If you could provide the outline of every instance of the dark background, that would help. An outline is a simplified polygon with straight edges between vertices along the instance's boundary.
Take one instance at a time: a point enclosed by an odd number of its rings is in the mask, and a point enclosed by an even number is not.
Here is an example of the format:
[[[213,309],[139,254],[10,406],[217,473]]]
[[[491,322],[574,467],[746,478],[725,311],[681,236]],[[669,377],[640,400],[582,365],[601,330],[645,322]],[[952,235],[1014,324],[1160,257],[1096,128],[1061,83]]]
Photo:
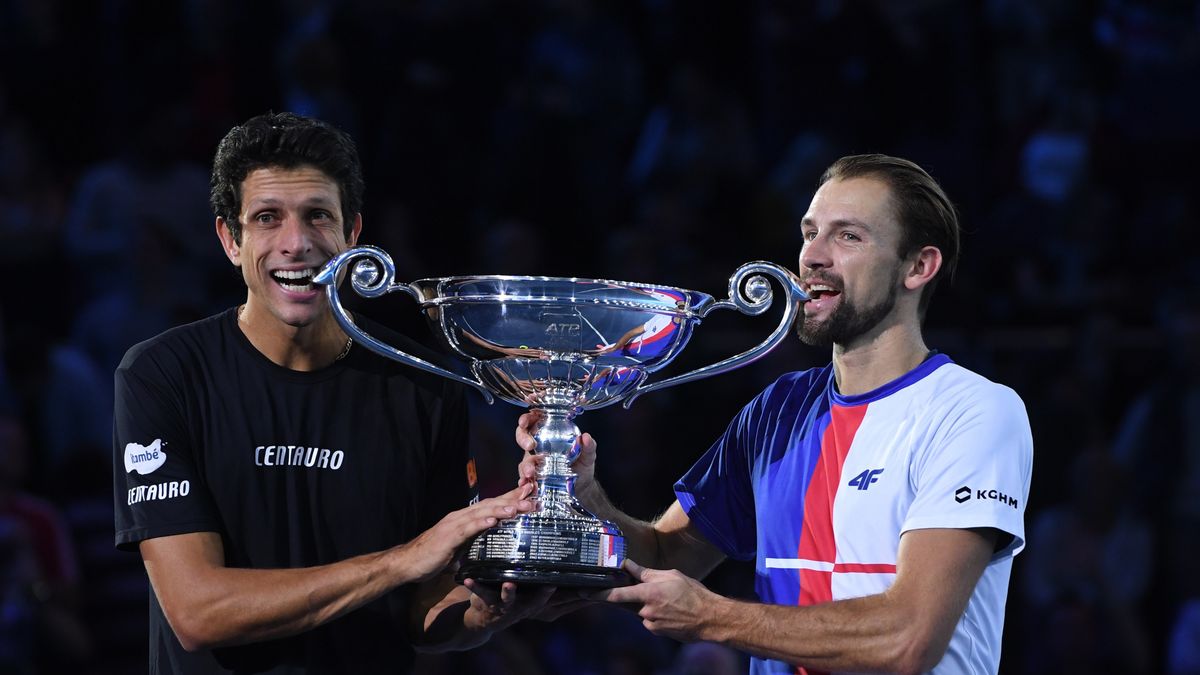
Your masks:
[[[1003,673],[1200,673],[1196,535],[1200,533],[1200,323],[1196,151],[1200,146],[1200,5],[1193,1],[1075,0],[734,2],[541,0],[329,1],[0,0],[0,349],[0,559],[4,570],[0,673],[138,673],[146,662],[146,581],[137,558],[112,549],[111,444],[112,371],[126,348],[172,325],[236,305],[245,291],[220,251],[207,205],[208,162],[229,127],[268,109],[310,113],[344,128],[357,138],[367,174],[364,239],[396,257],[400,278],[487,273],[590,276],[682,286],[724,297],[728,276],[744,261],[766,259],[796,268],[798,223],[823,168],[844,153],[883,152],[913,159],[941,181],[960,210],[966,234],[959,276],[936,296],[927,321],[927,342],[960,363],[1017,390],[1029,409],[1035,440],[1034,480],[1026,516],[1029,547],[1016,561],[1009,595]],[[824,364],[829,354],[790,341],[754,366],[582,416],[579,425],[601,440],[600,476],[618,505],[649,519],[671,502],[671,484],[721,431],[740,406],[781,372]],[[422,659],[424,672],[693,673],[744,669],[737,655],[648,637],[634,616],[598,607],[551,624],[525,623],[472,653]],[[473,429],[485,493],[509,486],[519,454],[511,439],[517,408],[474,404]],[[759,342],[779,317],[748,319],[729,312],[708,319],[668,375],[714,361]],[[426,342],[430,337],[411,304],[392,297],[360,308]],[[725,594],[748,596],[752,566],[728,562],[707,583]]]

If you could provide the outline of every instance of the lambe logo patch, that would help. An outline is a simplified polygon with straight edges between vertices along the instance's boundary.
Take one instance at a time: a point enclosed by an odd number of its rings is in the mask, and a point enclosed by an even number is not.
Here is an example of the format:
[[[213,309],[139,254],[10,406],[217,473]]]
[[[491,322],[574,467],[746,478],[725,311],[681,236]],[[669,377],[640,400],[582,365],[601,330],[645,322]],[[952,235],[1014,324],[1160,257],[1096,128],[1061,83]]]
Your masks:
[[[131,442],[126,445],[124,453],[124,464],[126,473],[134,471],[141,475],[150,474],[162,466],[166,460],[166,455],[162,448],[162,439],[156,439],[147,446]]]

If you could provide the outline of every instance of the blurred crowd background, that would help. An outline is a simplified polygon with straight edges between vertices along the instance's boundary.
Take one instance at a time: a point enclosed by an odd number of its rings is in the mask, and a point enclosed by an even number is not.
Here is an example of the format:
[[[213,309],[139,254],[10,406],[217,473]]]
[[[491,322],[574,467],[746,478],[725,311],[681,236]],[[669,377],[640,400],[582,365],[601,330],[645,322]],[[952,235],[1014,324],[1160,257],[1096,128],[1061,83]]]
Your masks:
[[[113,371],[126,348],[165,329],[238,304],[245,290],[219,249],[207,203],[208,165],[217,142],[231,126],[268,109],[310,113],[348,130],[358,141],[367,175],[364,239],[396,257],[400,278],[489,273],[599,277],[682,286],[722,297],[737,265],[761,258],[796,268],[799,222],[823,168],[844,153],[883,152],[913,159],[941,181],[960,209],[967,232],[958,278],[936,295],[927,320],[928,344],[1017,391],[1030,410],[1036,466],[1026,520],[1028,547],[1014,565],[1002,664],[1003,673],[1200,673],[1200,141],[1200,3],[1195,0],[843,0],[722,2],[683,0],[278,0],[252,3],[229,0],[0,0],[0,384],[0,673],[134,673],[146,668],[147,583],[138,558],[113,549],[111,419]],[[672,483],[713,440],[740,406],[781,372],[825,364],[829,354],[791,341],[752,367],[581,416],[579,425],[600,439],[600,477],[617,504],[647,519],[670,503]],[[420,659],[421,672],[631,675],[742,672],[744,656],[710,645],[682,646],[646,635],[635,615],[599,606],[551,623],[525,623],[469,653]],[[514,407],[473,402],[471,425],[485,494],[500,492],[515,480]],[[727,312],[708,319],[667,375],[714,361],[762,341],[779,314],[751,319]],[[386,298],[355,307],[424,341],[431,337],[409,300]],[[753,566],[730,561],[707,581],[724,594],[749,597]]]

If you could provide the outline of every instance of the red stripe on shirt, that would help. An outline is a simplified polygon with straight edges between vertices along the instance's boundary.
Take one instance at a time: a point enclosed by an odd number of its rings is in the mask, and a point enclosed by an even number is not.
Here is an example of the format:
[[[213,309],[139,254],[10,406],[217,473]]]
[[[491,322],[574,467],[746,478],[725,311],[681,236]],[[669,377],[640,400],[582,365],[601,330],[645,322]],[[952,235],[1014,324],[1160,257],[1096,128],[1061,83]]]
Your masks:
[[[831,420],[822,437],[821,452],[806,492],[802,530],[798,558],[831,563],[836,562],[836,542],[833,530],[833,502],[841,481],[843,465],[855,435],[866,413],[868,405],[845,407],[833,405],[830,410]],[[804,606],[832,601],[832,572],[801,569],[799,605]],[[799,675],[817,675],[818,671],[798,668]],[[834,571],[841,571],[835,564]]]
[[[836,563],[833,570],[834,573],[896,573],[896,564],[876,564],[854,563]]]

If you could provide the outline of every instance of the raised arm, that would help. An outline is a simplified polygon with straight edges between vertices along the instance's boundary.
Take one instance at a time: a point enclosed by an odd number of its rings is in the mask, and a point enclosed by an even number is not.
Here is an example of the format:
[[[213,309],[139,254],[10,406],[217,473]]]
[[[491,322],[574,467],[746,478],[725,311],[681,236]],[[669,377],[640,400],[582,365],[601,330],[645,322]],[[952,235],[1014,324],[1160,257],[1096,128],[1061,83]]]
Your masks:
[[[730,599],[715,594],[678,572],[631,567],[642,583],[601,593],[609,602],[640,604],[639,614],[650,632],[686,641],[700,640],[717,642],[757,655],[826,671],[921,673],[933,668],[944,656],[954,630],[995,548],[997,530],[930,529],[909,531],[901,537],[895,582],[885,593],[805,607],[757,604]]]
[[[598,516],[616,523],[626,538],[627,556],[643,565],[657,568],[677,569],[694,578],[703,578],[725,558],[724,554],[709,542],[694,525],[677,501],[651,523],[629,516],[614,505],[594,476],[596,456],[596,442],[589,433],[581,436],[581,452],[571,467],[576,472],[575,495],[585,507]],[[537,444],[530,433],[538,418],[533,412],[520,416],[516,433],[517,443],[527,452],[519,468],[519,486],[533,485],[543,457],[533,454]]]
[[[502,519],[532,508],[522,487],[501,496],[485,500],[451,513],[412,541],[381,551],[322,566],[288,569],[252,569],[227,567],[220,535],[209,531],[146,539],[139,546],[152,587],[167,619],[185,649],[192,651],[290,636],[319,626],[379,597],[401,585],[433,579],[453,564],[456,554],[471,538]]]

